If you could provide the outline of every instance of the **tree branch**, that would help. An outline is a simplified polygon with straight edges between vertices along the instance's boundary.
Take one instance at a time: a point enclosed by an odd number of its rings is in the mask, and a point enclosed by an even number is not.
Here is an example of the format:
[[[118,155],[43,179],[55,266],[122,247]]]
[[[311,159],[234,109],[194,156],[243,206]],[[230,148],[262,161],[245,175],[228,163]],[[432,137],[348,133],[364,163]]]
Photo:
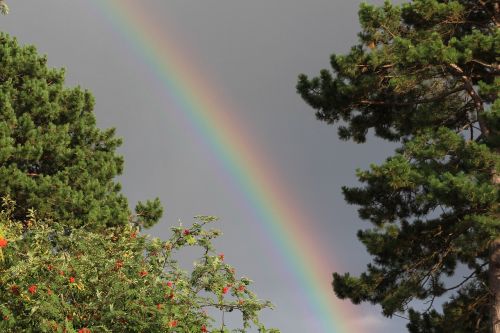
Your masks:
[[[466,278],[465,276],[463,281],[456,285],[455,286],[444,289],[446,292],[449,291],[453,290],[460,287],[473,277],[475,275],[477,275],[477,272],[475,271],[468,276]],[[481,268],[487,265],[489,263],[483,263],[485,264],[481,265]]]
[[[370,105],[376,105],[399,106],[408,106],[417,104],[422,104],[434,102],[444,98],[460,91],[466,90],[465,84],[451,90],[439,95],[429,98],[412,101],[406,102],[388,102],[380,100],[361,100],[359,104]]]
[[[484,67],[490,68],[490,69],[494,70],[495,75],[496,74],[500,72],[500,65],[496,64],[497,65],[491,64],[489,64],[482,61],[475,59],[473,59],[470,61],[478,64]]]
[[[480,128],[482,133],[485,137],[489,136],[490,132],[481,116],[481,113],[484,113],[484,104],[481,98],[475,90],[472,82],[470,79],[458,65],[453,63],[448,65],[448,67],[453,74],[460,76],[460,78],[464,83],[464,88],[472,99],[474,103],[477,113],[477,117]]]

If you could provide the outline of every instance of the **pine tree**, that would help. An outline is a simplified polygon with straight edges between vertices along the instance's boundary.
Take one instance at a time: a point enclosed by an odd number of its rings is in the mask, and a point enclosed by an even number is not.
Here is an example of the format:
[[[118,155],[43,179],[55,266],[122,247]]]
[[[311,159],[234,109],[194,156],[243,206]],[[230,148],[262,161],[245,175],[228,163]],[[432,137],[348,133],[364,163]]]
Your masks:
[[[364,187],[342,188],[346,201],[359,206],[359,217],[372,222],[372,228],[358,232],[358,236],[374,259],[359,277],[334,272],[333,288],[338,297],[351,299],[355,304],[366,301],[381,305],[384,316],[400,315],[409,317],[409,332],[500,332],[500,214],[499,210],[500,156],[500,106],[499,93],[500,5],[496,0],[415,0],[402,5],[393,5],[387,1],[383,6],[361,5],[359,15],[362,30],[357,44],[345,55],[331,55],[331,71],[324,70],[314,79],[300,74],[297,89],[305,101],[316,110],[317,118],[330,124],[339,124],[338,133],[341,139],[364,143],[370,132],[379,137],[400,144],[394,155],[381,165],[372,165],[370,170],[356,172]],[[442,309],[437,307],[443,300]]]
[[[0,196],[10,195],[17,203],[17,218],[22,218],[28,209],[34,208],[41,218],[49,218],[74,227],[98,228],[128,223],[130,214],[126,198],[120,192],[120,185],[113,179],[123,171],[123,158],[115,153],[122,140],[115,137],[115,129],[102,130],[97,127],[93,112],[94,100],[89,92],[81,89],[64,87],[64,70],[47,68],[46,58],[39,55],[33,46],[20,47],[15,39],[1,32],[0,37]],[[157,200],[137,204],[136,211],[140,224],[147,227],[158,221],[162,213],[161,203]]]

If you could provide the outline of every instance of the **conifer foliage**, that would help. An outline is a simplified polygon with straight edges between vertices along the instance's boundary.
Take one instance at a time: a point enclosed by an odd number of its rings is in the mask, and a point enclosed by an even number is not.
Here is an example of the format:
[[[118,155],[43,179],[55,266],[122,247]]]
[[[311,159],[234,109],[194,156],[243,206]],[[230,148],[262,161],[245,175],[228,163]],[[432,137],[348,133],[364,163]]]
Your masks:
[[[331,71],[323,70],[318,77],[299,76],[297,89],[305,101],[315,109],[317,118],[330,124],[339,124],[338,132],[341,139],[365,142],[371,129],[376,136],[401,144],[394,155],[381,165],[356,173],[364,187],[343,189],[346,202],[360,206],[359,217],[372,223],[372,228],[358,232],[358,236],[374,259],[359,277],[334,272],[333,288],[340,298],[349,298],[355,303],[367,301],[381,305],[385,316],[399,315],[409,317],[409,332],[500,332],[500,239],[499,188],[500,106],[499,93],[500,9],[497,1],[414,0],[401,5],[393,5],[387,1],[383,6],[361,5],[359,15],[362,30],[357,44],[345,55],[331,55]]]
[[[0,196],[10,195],[16,202],[20,219],[28,209],[35,209],[40,218],[47,218],[75,227],[99,228],[105,226],[114,226],[128,223],[130,214],[126,198],[120,192],[120,185],[113,179],[123,171],[123,158],[114,152],[122,141],[114,136],[115,129],[100,130],[97,126],[93,112],[94,100],[90,93],[79,88],[64,88],[64,70],[47,68],[46,58],[39,55],[33,46],[20,47],[15,39],[1,32],[0,37]],[[161,217],[162,209],[159,200],[139,204],[136,209],[141,223],[151,227]]]

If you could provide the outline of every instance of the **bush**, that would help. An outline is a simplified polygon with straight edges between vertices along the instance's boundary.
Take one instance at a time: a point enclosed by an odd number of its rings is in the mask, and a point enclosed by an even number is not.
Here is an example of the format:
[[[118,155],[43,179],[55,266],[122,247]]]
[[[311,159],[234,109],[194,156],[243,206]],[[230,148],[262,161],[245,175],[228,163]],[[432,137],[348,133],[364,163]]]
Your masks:
[[[224,261],[224,254],[216,254],[211,241],[220,235],[219,231],[206,228],[216,217],[198,216],[190,228],[174,227],[170,239],[163,241],[140,234],[133,224],[111,227],[98,233],[81,228],[71,229],[53,221],[37,219],[35,211],[30,210],[23,221],[15,220],[12,215],[15,210],[15,203],[8,197],[3,199],[3,208],[0,214],[0,330],[4,332],[76,332],[80,333],[113,332],[229,332],[228,327],[213,328],[215,321],[206,312],[214,309],[225,312],[236,310],[242,313],[243,327],[232,331],[243,332],[254,324],[262,332],[279,332],[266,329],[258,319],[258,311],[271,306],[269,302],[260,301],[249,289],[251,282],[248,278],[236,278],[234,268]],[[187,247],[198,247],[202,253],[191,272],[182,271],[176,260],[180,250]]]

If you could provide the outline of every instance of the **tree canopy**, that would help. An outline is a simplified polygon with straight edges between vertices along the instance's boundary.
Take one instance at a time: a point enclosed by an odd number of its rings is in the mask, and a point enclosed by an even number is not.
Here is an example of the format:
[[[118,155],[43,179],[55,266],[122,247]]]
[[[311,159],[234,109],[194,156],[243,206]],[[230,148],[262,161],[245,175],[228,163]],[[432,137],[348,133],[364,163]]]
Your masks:
[[[115,153],[122,141],[116,137],[114,129],[101,130],[97,126],[93,112],[94,100],[90,92],[81,89],[64,87],[64,70],[47,68],[45,56],[39,56],[34,46],[20,47],[16,40],[4,33],[0,33],[0,196],[9,195],[15,199],[20,218],[30,208],[35,209],[41,218],[47,218],[75,227],[83,226],[95,228],[124,224],[128,223],[130,214],[127,201],[120,191],[120,184],[113,179],[123,171],[123,158]],[[161,202],[157,199],[138,204],[136,208],[140,221],[145,226],[150,226],[159,220],[162,214]]]
[[[370,170],[356,172],[364,187],[342,188],[347,203],[359,205],[359,217],[372,223],[372,228],[358,232],[358,236],[374,259],[359,277],[335,272],[333,284],[335,292],[340,298],[349,298],[355,303],[366,301],[381,305],[385,316],[401,315],[409,319],[409,332],[500,332],[500,240],[499,193],[500,102],[497,97],[500,88],[498,56],[500,48],[499,5],[497,1],[481,1],[415,0],[399,6],[386,2],[381,6],[362,4],[358,13],[362,30],[359,34],[359,42],[345,55],[331,55],[331,70],[323,70],[318,77],[299,76],[297,90],[306,102],[315,109],[318,120],[337,125],[340,139],[364,143],[371,134],[401,144],[394,155],[381,165],[372,165]]]

